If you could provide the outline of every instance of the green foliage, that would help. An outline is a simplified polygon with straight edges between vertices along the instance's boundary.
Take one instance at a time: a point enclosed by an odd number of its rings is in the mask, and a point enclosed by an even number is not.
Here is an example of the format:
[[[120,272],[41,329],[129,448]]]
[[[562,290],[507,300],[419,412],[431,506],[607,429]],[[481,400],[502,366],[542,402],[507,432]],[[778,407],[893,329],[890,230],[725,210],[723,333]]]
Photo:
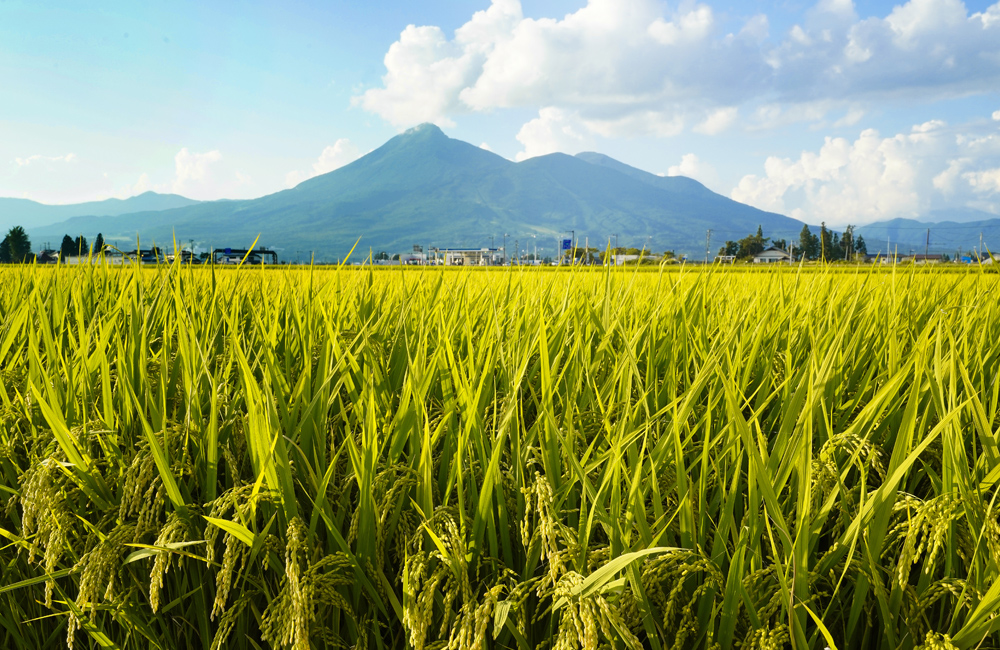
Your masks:
[[[78,256],[78,247],[72,238],[67,233],[63,237],[60,247],[60,257],[64,259],[68,257]]]
[[[742,271],[605,269],[211,269],[177,263],[152,269],[103,265],[0,268],[0,480],[7,506],[0,509],[0,648],[249,648],[781,648],[990,648],[1000,646],[1000,530],[997,517],[1000,324],[996,273],[882,268]]]
[[[810,260],[814,260],[819,259],[821,251],[821,246],[820,239],[809,230],[808,225],[804,225],[800,233],[798,245],[798,255],[801,259]]]
[[[14,226],[8,232],[2,241],[0,241],[0,263],[25,263],[32,259],[31,245],[30,240],[24,230],[21,226]]]
[[[732,256],[738,260],[745,261],[749,260],[760,254],[766,249],[769,239],[764,237],[762,226],[758,226],[756,233],[751,234],[737,241],[728,240],[719,251],[719,255]],[[785,240],[779,240],[783,243]]]

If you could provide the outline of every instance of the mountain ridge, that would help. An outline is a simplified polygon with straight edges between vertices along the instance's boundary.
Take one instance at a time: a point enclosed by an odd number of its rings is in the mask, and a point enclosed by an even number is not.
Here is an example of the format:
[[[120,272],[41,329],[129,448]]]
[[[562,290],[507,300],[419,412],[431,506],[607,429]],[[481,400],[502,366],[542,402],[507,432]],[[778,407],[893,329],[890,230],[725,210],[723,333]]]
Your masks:
[[[24,198],[0,197],[0,228],[6,229],[18,225],[31,229],[62,222],[75,217],[86,216],[112,216],[149,211],[156,211],[197,204],[199,201],[175,194],[164,194],[148,191],[125,199],[111,198],[99,201],[60,205],[46,204]]]
[[[209,202],[163,210],[102,217],[78,216],[68,222],[29,230],[33,238],[61,237],[62,232],[104,233],[104,238],[166,242],[195,240],[201,248],[248,245],[261,232],[261,243],[280,251],[284,257],[314,251],[318,260],[339,259],[361,236],[361,248],[396,252],[408,250],[415,244],[449,247],[480,247],[499,243],[504,233],[523,242],[542,243],[539,253],[556,254],[555,242],[575,231],[577,238],[603,247],[614,233],[619,235],[619,244],[704,255],[706,230],[714,230],[712,252],[725,240],[743,237],[762,226],[767,236],[796,237],[803,224],[795,219],[747,206],[712,192],[693,179],[652,175],[599,154],[568,155],[557,153],[514,162],[465,142],[449,137],[434,125],[422,125],[398,135],[352,163],[279,192],[252,200]]]

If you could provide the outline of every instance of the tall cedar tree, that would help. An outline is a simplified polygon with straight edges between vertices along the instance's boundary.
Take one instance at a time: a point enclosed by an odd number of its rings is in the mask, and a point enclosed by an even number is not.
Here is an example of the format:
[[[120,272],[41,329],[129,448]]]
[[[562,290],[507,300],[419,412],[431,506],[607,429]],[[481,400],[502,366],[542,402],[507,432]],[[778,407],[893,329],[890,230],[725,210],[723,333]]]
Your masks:
[[[68,234],[63,237],[60,247],[60,257],[64,259],[69,257],[76,256],[76,245],[73,239]]]

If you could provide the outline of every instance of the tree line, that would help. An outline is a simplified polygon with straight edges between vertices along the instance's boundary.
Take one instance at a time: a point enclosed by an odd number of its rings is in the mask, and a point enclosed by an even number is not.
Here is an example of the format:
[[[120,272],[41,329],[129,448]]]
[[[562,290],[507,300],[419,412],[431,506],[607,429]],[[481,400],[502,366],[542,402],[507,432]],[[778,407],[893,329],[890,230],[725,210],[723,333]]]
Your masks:
[[[61,258],[77,256],[84,256],[92,253],[95,255],[105,251],[106,244],[102,234],[98,233],[92,248],[88,246],[87,238],[81,235],[77,236],[75,239],[69,236],[68,234],[64,236],[59,249],[59,254]]]
[[[770,246],[791,254],[794,260],[816,260],[825,261],[854,260],[867,254],[867,248],[863,236],[855,235],[854,226],[848,225],[841,234],[827,229],[824,222],[818,235],[812,233],[808,225],[804,225],[796,242],[789,242],[784,239],[765,238],[760,225],[756,232],[736,241],[729,240],[718,250],[718,255],[733,257],[737,260],[745,260],[758,256]]]
[[[0,263],[31,263],[35,258],[30,239],[22,226],[13,226],[0,243]],[[81,235],[75,238],[65,234],[58,251],[59,257],[63,259],[71,257],[102,253],[106,248],[106,244],[102,234],[98,233],[92,247],[88,243],[87,238]]]

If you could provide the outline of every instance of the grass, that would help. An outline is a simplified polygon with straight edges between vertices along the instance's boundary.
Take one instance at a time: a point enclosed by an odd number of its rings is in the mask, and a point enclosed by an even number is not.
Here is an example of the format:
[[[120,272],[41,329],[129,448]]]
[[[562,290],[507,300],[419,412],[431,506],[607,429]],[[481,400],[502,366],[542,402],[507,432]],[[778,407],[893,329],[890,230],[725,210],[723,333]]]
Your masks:
[[[1000,646],[1000,527],[997,522],[1000,323],[997,274],[920,269],[716,270],[309,270],[92,267],[0,267],[0,532],[0,646],[7,648],[484,648],[994,648]]]

